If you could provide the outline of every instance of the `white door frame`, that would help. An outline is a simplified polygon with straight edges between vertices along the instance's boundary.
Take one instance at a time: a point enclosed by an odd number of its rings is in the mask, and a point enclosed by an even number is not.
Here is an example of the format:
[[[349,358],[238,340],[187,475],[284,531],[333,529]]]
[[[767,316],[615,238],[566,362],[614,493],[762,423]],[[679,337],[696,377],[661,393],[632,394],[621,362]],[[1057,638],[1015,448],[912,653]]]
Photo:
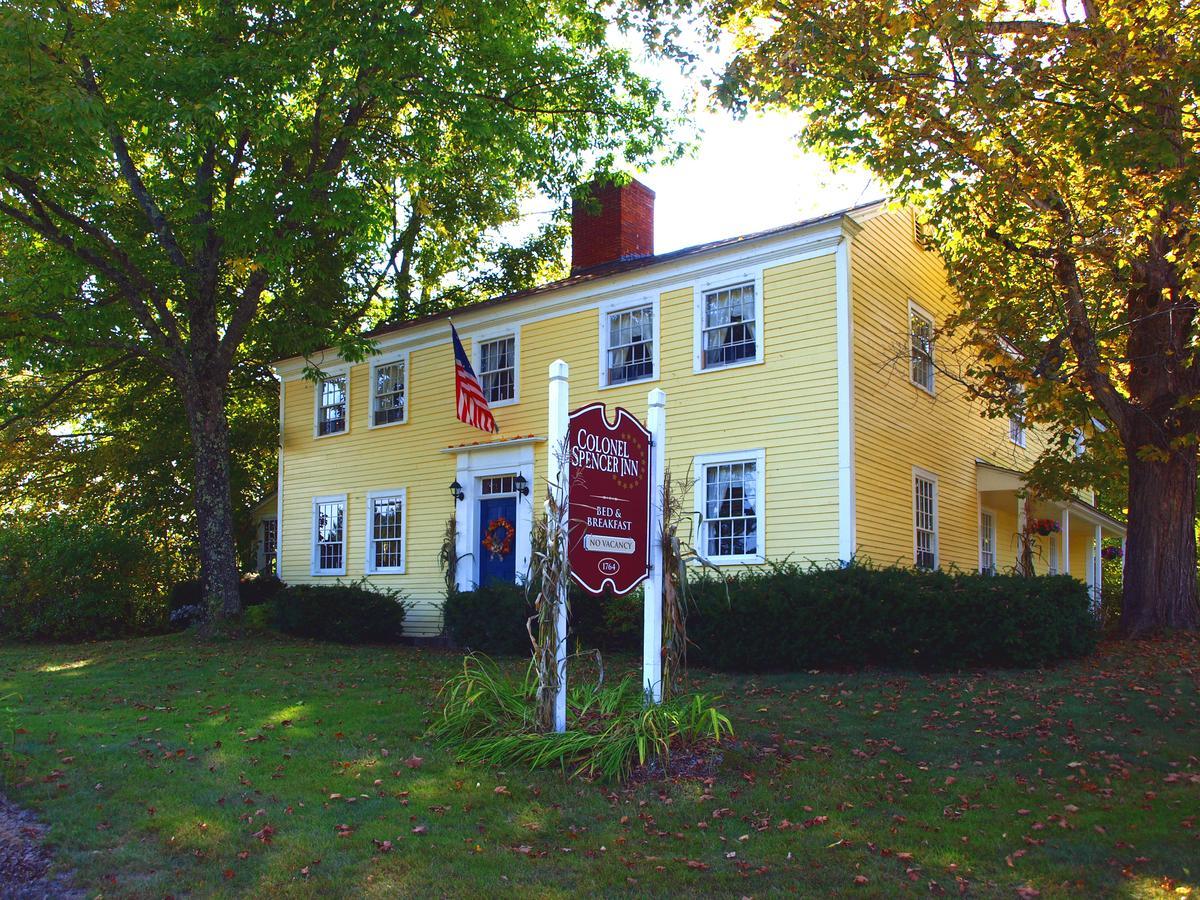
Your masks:
[[[478,512],[481,478],[502,475],[522,475],[530,487],[530,496],[516,495],[516,512],[514,548],[518,581],[526,578],[530,568],[533,515],[532,501],[536,493],[535,484],[534,443],[527,442],[463,448],[457,454],[456,478],[462,486],[464,498],[457,503],[457,539],[456,548],[459,558],[456,581],[458,590],[471,590],[477,586],[479,566],[479,531]]]

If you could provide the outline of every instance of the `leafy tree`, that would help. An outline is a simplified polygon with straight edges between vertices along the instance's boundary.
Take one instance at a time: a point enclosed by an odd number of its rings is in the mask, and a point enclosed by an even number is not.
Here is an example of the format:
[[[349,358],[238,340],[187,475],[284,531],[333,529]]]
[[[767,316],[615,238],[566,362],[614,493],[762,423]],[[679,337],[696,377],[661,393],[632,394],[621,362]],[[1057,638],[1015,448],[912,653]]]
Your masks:
[[[1195,515],[1200,382],[1196,309],[1200,254],[1200,155],[1197,151],[1197,87],[1200,83],[1200,7],[1182,0],[1083,0],[1079,3],[882,0],[787,0],[769,5],[743,0],[715,0],[704,9],[713,22],[734,29],[736,50],[719,83],[723,101],[738,109],[751,105],[805,110],[807,139],[835,160],[859,160],[926,212],[962,307],[951,327],[976,356],[967,374],[994,412],[1025,410],[1057,433],[1057,455],[1064,456],[1077,428],[1106,423],[1127,461],[1129,527],[1122,629],[1128,635],[1197,624]]]
[[[385,0],[244,3],[228,0],[110,2],[14,0],[0,11],[0,356],[10,376],[86,398],[85,382],[129,396],[153,397],[165,417],[181,412],[193,465],[191,482],[204,590],[224,616],[238,614],[230,453],[230,396],[238,367],[331,345],[355,360],[370,348],[362,326],[419,311],[450,283],[461,294],[529,277],[562,238],[554,223],[525,246],[499,252],[497,230],[535,190],[558,200],[591,169],[646,159],[665,139],[664,105],[656,88],[632,72],[627,54],[608,47],[604,15],[576,0],[393,2]],[[491,256],[481,280],[465,274]],[[81,404],[77,417],[85,431],[92,413]],[[49,428],[38,439],[61,444]]]

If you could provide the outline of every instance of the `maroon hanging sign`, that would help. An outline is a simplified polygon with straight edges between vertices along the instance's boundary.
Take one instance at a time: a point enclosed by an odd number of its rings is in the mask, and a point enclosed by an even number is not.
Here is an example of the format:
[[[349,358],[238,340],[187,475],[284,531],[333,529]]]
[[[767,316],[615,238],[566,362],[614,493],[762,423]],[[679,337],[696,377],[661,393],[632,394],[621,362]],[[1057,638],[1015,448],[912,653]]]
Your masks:
[[[650,457],[651,435],[644,425],[626,410],[617,406],[615,423],[608,423],[605,403],[597,402],[570,412],[567,433],[568,511],[568,559],[572,578],[591,594],[600,594],[607,588],[615,595],[628,594],[648,576],[651,487]]]

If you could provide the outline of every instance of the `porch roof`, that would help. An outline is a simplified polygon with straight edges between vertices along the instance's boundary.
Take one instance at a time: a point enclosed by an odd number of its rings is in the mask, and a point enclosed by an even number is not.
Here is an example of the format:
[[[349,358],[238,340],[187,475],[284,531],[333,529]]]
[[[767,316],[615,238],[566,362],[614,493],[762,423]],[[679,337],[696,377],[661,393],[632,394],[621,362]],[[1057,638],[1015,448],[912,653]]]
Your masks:
[[[976,459],[976,475],[977,491],[1019,491],[1025,489],[1025,473],[993,464],[981,459]],[[1068,509],[1074,514],[1123,538],[1127,530],[1125,524],[1097,508],[1095,505],[1076,497],[1063,500],[1042,499],[1042,502],[1060,509]]]

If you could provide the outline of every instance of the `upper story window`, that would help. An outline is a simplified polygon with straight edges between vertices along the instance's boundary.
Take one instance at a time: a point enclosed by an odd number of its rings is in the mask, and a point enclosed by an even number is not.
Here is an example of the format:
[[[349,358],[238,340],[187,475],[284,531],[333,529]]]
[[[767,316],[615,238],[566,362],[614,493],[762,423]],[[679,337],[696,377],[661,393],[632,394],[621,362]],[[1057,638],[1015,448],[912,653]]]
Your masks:
[[[407,402],[407,359],[400,359],[375,365],[372,369],[372,427],[406,422]]]
[[[704,291],[701,298],[700,351],[700,368],[706,370],[761,359],[760,311],[755,281],[747,282]]]
[[[481,341],[478,345],[478,375],[486,398],[490,406],[513,402],[517,400],[517,361],[518,347],[515,334],[499,338]]]
[[[323,378],[317,386],[316,435],[321,436],[343,433],[348,429],[348,372]]]
[[[698,498],[703,514],[700,524],[699,545],[708,560],[719,563],[762,562],[762,510],[760,500],[763,494],[763,453],[759,451],[739,454],[716,454],[698,457],[696,461]]]
[[[311,575],[345,575],[346,571],[345,521],[346,507],[345,495],[338,496],[316,497],[313,501],[313,543]]]
[[[366,569],[368,573],[404,573],[405,513],[405,490],[392,491],[368,494],[368,524]]]
[[[918,568],[929,569],[936,569],[938,565],[937,481],[935,476],[918,470],[914,470],[913,480],[914,532],[915,564]]]
[[[1022,449],[1026,446],[1026,418],[1024,410],[1023,396],[1025,392],[1023,386],[1017,385],[1013,390],[1013,395],[1017,408],[1009,418],[1009,437],[1011,442]]]
[[[932,394],[934,387],[934,326],[932,317],[911,303],[909,307],[910,358],[910,376],[912,383]]]
[[[1012,443],[1019,447],[1025,448],[1026,444],[1026,436],[1025,419],[1023,413],[1016,413],[1009,418],[1009,436]]]
[[[605,312],[602,324],[602,354],[604,370],[603,385],[623,384],[656,378],[655,363],[655,328],[654,303],[647,303],[643,305]]]

